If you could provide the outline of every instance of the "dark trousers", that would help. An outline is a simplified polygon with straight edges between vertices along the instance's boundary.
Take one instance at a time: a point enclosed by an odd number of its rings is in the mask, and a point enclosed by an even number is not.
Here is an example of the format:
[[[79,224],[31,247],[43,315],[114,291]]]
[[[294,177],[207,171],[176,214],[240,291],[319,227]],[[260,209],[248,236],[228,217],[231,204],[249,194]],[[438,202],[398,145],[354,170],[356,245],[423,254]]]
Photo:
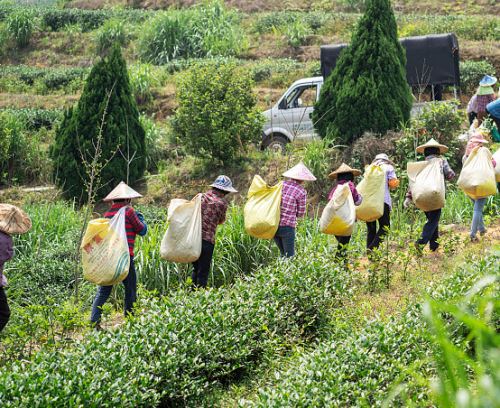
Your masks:
[[[11,314],[10,309],[8,305],[7,297],[5,291],[3,287],[0,287],[0,332],[1,332],[8,322]]]
[[[378,248],[384,237],[388,232],[390,228],[390,213],[391,209],[389,205],[385,203],[383,215],[378,220],[371,222],[367,222],[367,247],[370,251],[375,248]],[[378,231],[377,228],[377,222],[378,224]]]
[[[423,228],[422,232],[421,237],[417,242],[418,244],[423,245],[429,244],[431,251],[436,251],[440,244],[437,241],[439,237],[439,231],[438,227],[441,214],[441,209],[425,212],[426,218],[427,216],[427,221]]]
[[[472,125],[473,121],[476,119],[477,115],[477,113],[475,112],[471,112],[469,113],[468,114],[469,124]]]
[[[130,258],[130,266],[128,275],[122,282],[125,288],[125,303],[124,312],[126,316],[132,312],[133,306],[137,299],[137,278],[133,255]],[[102,312],[102,307],[108,299],[111,293],[113,286],[99,286],[97,294],[92,306],[91,319],[91,323],[100,323]]]
[[[336,257],[338,261],[346,263],[347,259],[347,246],[350,242],[351,236],[335,236],[338,242],[336,253]]]
[[[212,261],[214,249],[214,244],[208,241],[202,240],[202,249],[200,257],[197,261],[193,262],[193,267],[192,280],[193,286],[198,287],[205,287],[207,286],[211,263]]]
[[[295,245],[295,228],[288,226],[280,226],[277,231],[275,235],[274,240],[279,249],[281,257],[291,258],[295,255],[294,243]]]

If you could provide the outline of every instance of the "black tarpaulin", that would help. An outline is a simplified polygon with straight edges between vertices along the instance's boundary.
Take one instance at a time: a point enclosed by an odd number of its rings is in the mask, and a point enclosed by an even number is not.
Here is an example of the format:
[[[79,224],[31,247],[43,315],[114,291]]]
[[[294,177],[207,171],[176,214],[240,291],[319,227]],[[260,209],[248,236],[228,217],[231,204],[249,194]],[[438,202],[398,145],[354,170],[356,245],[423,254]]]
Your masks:
[[[453,34],[441,34],[404,38],[399,40],[406,50],[407,63],[406,67],[408,83],[412,86],[439,85],[460,85],[459,64],[459,50],[457,37]],[[346,47],[346,43],[337,45],[329,45],[321,46],[320,54],[322,75],[325,79],[334,68],[341,51]]]

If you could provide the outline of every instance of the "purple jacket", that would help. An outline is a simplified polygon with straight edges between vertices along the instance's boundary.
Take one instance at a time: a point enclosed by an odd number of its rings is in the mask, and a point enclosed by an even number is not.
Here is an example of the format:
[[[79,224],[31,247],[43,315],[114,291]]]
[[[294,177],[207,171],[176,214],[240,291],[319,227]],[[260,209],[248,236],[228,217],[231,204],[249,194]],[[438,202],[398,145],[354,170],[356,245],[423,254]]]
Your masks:
[[[13,242],[11,236],[1,231],[0,232],[0,287],[3,287],[7,285],[7,278],[3,275],[3,271],[4,263],[12,258],[14,253]]]

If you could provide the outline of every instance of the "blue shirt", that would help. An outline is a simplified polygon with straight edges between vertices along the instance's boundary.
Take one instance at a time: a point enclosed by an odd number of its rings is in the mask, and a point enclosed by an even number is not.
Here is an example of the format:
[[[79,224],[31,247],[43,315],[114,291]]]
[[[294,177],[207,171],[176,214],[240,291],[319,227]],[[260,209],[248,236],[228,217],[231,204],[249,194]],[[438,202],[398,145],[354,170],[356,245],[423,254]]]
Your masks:
[[[486,107],[487,111],[493,116],[496,118],[500,118],[500,99],[496,99],[495,101],[489,103]]]

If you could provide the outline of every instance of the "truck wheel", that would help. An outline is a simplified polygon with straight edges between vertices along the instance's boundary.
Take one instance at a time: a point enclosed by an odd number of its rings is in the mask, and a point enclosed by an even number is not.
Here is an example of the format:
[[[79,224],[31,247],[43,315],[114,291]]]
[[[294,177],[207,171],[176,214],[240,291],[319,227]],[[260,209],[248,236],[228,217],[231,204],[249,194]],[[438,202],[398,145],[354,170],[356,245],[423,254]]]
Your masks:
[[[266,147],[270,150],[277,153],[284,154],[286,153],[286,147],[289,142],[287,138],[283,136],[279,135],[273,135],[268,143]]]

